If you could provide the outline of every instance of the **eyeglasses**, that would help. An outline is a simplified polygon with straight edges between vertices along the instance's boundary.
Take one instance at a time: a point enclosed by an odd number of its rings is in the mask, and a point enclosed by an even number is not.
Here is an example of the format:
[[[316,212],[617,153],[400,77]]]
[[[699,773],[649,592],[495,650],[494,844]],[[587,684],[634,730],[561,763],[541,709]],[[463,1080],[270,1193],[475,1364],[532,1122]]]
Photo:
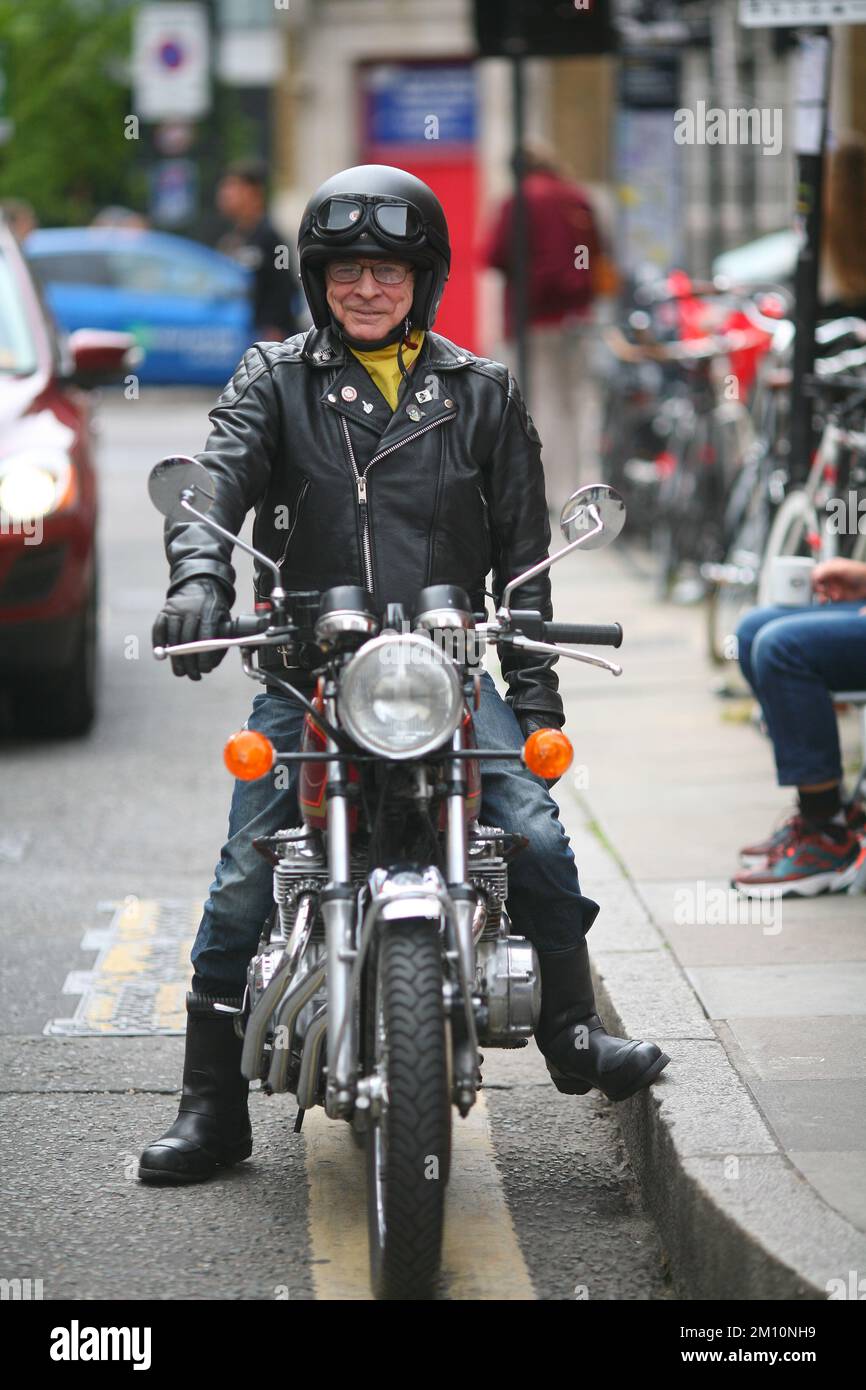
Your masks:
[[[396,285],[404,283],[412,267],[386,262],[378,262],[370,267],[363,267],[358,261],[328,263],[327,276],[336,283],[345,284],[356,282],[361,279],[364,268],[371,268],[374,279],[381,285]]]

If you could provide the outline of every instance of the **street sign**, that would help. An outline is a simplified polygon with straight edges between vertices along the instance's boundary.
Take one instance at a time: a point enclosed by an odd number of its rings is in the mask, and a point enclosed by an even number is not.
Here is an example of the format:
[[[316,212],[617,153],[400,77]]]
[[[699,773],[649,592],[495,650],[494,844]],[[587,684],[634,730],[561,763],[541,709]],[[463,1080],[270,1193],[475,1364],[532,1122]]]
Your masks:
[[[184,3],[145,4],[136,13],[134,25],[133,58],[134,87],[133,106],[137,116],[146,121],[194,120],[206,115],[210,108],[209,38],[207,14],[204,4],[189,0]]]
[[[818,26],[866,23],[866,0],[740,0],[740,23],[747,27],[769,27]]]
[[[453,146],[472,146],[477,136],[476,87],[477,78],[474,66],[467,63],[416,65],[408,63],[377,64],[364,73],[366,141],[374,145],[418,145],[426,155],[447,146],[453,156]]]

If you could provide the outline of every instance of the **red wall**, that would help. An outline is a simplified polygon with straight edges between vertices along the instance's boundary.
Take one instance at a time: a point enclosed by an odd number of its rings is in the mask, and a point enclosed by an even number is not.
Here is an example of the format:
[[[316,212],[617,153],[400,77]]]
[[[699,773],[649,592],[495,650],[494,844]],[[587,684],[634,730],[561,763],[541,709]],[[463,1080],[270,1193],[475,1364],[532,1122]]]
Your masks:
[[[478,336],[478,271],[477,262],[479,180],[475,144],[451,144],[422,140],[400,145],[392,143],[377,145],[369,138],[365,103],[359,79],[359,163],[382,163],[402,168],[428,183],[442,203],[448,223],[452,250],[451,271],[434,327],[436,331],[474,352],[482,351]]]

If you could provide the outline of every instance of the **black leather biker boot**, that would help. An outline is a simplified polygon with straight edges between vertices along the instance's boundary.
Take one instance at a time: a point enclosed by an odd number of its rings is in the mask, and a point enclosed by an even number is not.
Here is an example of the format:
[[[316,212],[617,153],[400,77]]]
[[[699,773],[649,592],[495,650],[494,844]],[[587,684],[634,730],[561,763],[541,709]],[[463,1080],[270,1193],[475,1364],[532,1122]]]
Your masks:
[[[539,953],[542,991],[541,1010],[536,1039],[556,1088],[564,1094],[584,1094],[596,1086],[613,1102],[624,1100],[650,1084],[671,1060],[653,1043],[623,1039],[609,1035],[596,1012],[588,949],[584,939],[579,945],[563,950]]]
[[[249,1083],[240,1073],[242,1042],[234,1030],[234,1015],[214,1009],[217,1003],[239,1009],[242,999],[188,993],[186,1002],[188,1018],[181,1101],[178,1116],[167,1132],[144,1150],[139,1163],[139,1178],[145,1182],[179,1183],[201,1181],[210,1177],[218,1166],[229,1167],[249,1156],[252,1151],[252,1136],[247,1104]]]

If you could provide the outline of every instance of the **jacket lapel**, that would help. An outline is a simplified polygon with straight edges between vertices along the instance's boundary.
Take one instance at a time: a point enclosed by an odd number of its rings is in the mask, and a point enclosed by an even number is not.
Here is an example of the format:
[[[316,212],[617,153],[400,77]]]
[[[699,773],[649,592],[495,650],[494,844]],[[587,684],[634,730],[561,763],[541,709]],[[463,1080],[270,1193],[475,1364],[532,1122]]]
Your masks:
[[[362,428],[373,442],[371,457],[397,449],[428,429],[455,418],[459,414],[456,402],[449,389],[449,373],[475,360],[471,354],[459,352],[446,340],[427,332],[422,349],[406,382],[401,382],[396,410],[392,412],[389,404],[359,360],[327,329],[309,334],[303,356],[312,365],[338,369],[335,378],[323,388],[320,399],[324,407],[341,415],[350,423]]]
[[[319,398],[325,407],[342,415],[351,423],[357,425],[370,432],[374,440],[378,439],[386,429],[391,417],[391,410],[387,401],[378,389],[369,373],[352,353],[347,352],[344,363],[333,381],[325,387]]]

